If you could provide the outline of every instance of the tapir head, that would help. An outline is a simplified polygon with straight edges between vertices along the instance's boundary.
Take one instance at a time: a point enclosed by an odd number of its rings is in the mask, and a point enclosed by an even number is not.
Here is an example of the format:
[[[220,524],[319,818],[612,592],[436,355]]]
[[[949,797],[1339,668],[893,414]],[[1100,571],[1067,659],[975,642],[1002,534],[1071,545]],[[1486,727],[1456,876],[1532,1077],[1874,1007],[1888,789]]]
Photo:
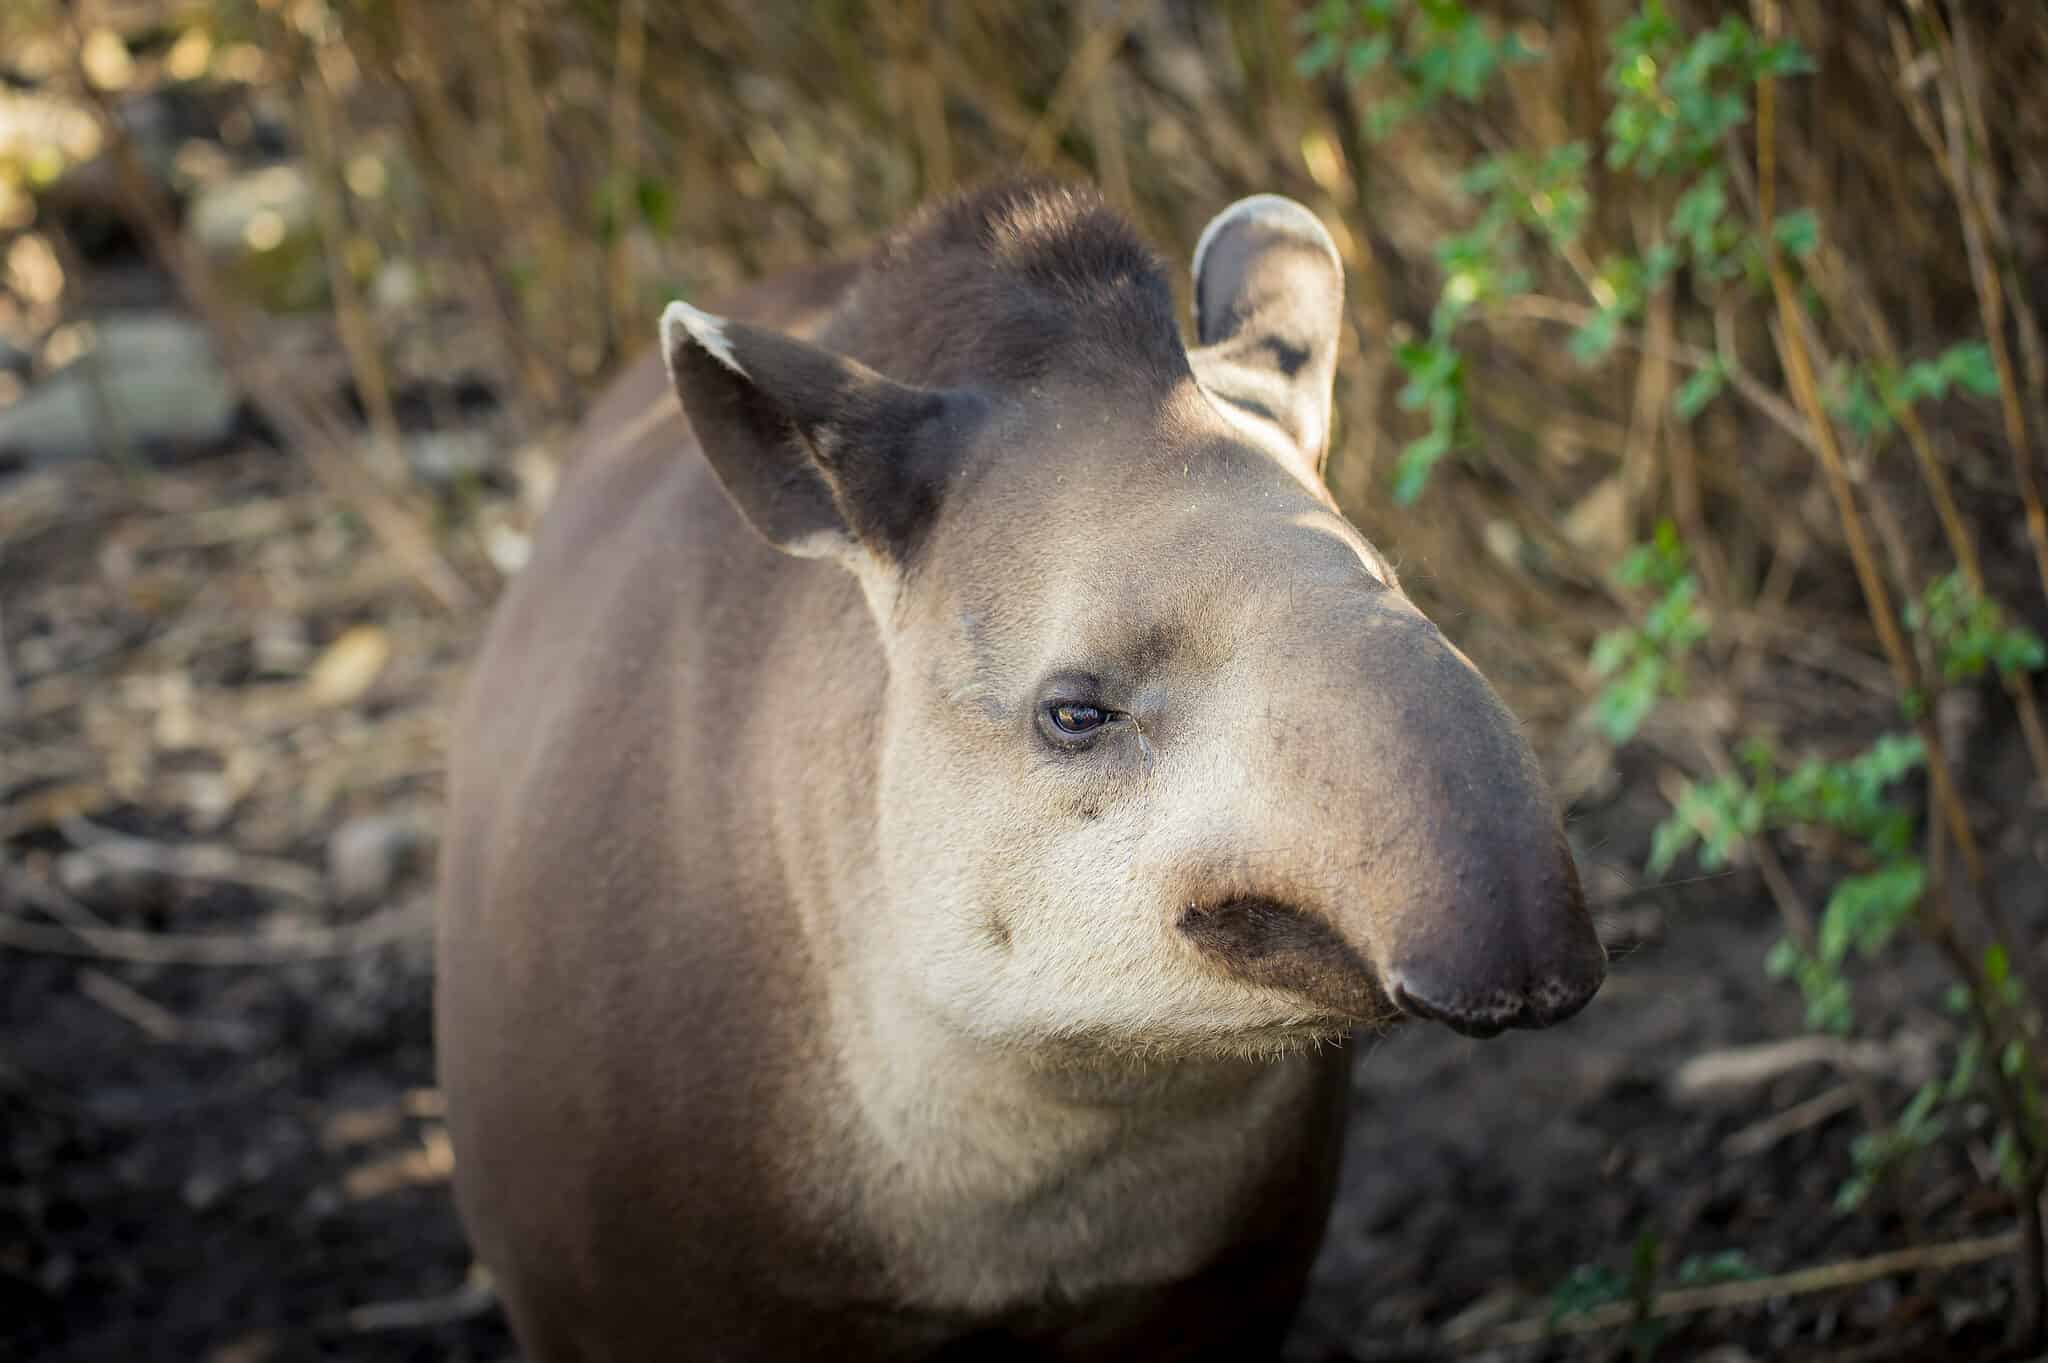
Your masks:
[[[1342,265],[1314,215],[1275,195],[1239,201],[1210,223],[1194,255],[1195,346],[1182,342],[1162,272],[1104,207],[1071,191],[1039,188],[987,194],[932,214],[880,249],[840,316],[813,343],[674,305],[663,318],[663,348],[686,413],[727,495],[774,546],[850,570],[862,584],[887,667],[853,682],[876,691],[877,731],[856,740],[873,772],[873,862],[841,874],[858,899],[843,927],[933,1015],[993,1044],[1094,1046],[1129,1054],[1271,1053],[1411,1014],[1479,1035],[1566,1019],[1599,989],[1605,966],[1553,802],[1516,722],[1470,662],[1404,595],[1387,561],[1339,514],[1321,480],[1342,307]]]

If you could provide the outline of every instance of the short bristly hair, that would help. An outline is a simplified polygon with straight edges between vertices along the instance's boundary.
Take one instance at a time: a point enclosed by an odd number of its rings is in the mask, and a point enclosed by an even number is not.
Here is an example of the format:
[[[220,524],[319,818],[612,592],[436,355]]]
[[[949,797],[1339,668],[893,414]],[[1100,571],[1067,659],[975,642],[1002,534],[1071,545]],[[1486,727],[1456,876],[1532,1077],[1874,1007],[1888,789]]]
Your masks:
[[[961,194],[930,206],[876,246],[820,340],[902,381],[935,385],[1029,383],[1059,374],[1096,375],[1120,384],[1171,383],[1188,372],[1171,290],[1162,263],[1127,221],[1090,189],[1047,180],[1011,180]]]

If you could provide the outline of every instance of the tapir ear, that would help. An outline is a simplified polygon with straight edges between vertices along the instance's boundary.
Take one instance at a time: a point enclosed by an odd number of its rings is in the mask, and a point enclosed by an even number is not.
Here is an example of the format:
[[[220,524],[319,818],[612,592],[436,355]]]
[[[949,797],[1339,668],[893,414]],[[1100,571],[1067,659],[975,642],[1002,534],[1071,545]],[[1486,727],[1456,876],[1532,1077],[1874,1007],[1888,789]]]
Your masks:
[[[1198,381],[1213,399],[1277,426],[1309,475],[1320,477],[1328,443],[1332,389],[1343,304],[1343,268],[1335,243],[1321,221],[1302,204],[1279,195],[1262,194],[1237,201],[1215,217],[1200,236],[1192,264],[1197,348],[1189,357]]]
[[[860,549],[887,563],[902,563],[913,551],[937,506],[949,452],[957,446],[965,396],[902,385],[845,356],[784,334],[717,316],[676,301],[661,317],[661,343],[669,375],[698,441],[729,498],[758,533],[784,552],[807,557],[841,556]]]

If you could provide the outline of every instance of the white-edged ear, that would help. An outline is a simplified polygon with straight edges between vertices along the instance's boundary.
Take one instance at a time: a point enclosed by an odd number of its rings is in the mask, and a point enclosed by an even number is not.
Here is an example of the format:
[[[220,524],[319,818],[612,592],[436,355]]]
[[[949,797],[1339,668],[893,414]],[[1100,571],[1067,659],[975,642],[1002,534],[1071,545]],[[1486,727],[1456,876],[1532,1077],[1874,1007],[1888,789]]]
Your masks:
[[[899,384],[847,357],[779,332],[722,317],[675,300],[661,314],[660,339],[668,375],[706,457],[732,503],[763,538],[787,553],[815,558],[861,551],[884,563],[900,563],[912,552],[936,507],[967,402],[956,395]]]
[[[1199,348],[1189,354],[1197,379],[1213,400],[1277,428],[1308,473],[1319,478],[1328,447],[1331,395],[1343,310],[1343,265],[1333,238],[1316,215],[1300,203],[1280,195],[1262,194],[1239,200],[1220,212],[1201,233],[1193,258],[1195,324]]]
[[[726,319],[699,309],[677,299],[665,308],[660,319],[660,332],[663,356],[672,380],[675,374],[673,356],[686,339],[693,341],[721,363],[743,378],[748,376],[737,360],[725,333]]]

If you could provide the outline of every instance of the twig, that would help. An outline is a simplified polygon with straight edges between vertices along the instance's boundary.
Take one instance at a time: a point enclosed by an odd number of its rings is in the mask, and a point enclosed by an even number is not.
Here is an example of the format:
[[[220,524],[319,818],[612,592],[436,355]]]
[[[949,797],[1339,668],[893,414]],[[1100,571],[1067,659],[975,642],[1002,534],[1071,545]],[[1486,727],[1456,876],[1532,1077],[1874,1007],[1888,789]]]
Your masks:
[[[2030,454],[2025,420],[2005,326],[2006,299],[1988,239],[1988,147],[1973,156],[1959,86],[1963,77],[1957,52],[1934,13],[1923,16],[1942,56],[1937,83],[1946,135],[1942,147],[1952,170],[1948,177],[1957,203],[1972,278],[1999,386],[2000,405],[2009,453],[2025,513],[2024,517],[2044,594],[2048,594],[2048,510],[2044,505]]]
[[[412,906],[387,910],[345,926],[329,928],[296,927],[289,930],[263,934],[207,933],[154,933],[130,929],[44,926],[0,915],[0,948],[40,954],[141,963],[220,967],[263,966],[352,955],[423,935],[431,927],[429,917]]]
[[[175,1043],[184,1039],[186,1029],[181,1019],[170,1011],[133,988],[97,969],[88,968],[80,972],[78,982],[81,993],[135,1027],[153,1040],[165,1043]]]
[[[1782,431],[1810,449],[1814,438],[1797,412],[1742,366],[1730,343],[1714,352],[1673,338],[1660,342],[1624,327],[1617,334],[1617,345],[1649,352],[1654,346],[1665,358],[1694,370],[1718,365],[1724,370],[1729,386]],[[1533,320],[1580,326],[1598,314],[1596,308],[1533,294],[1520,296],[1486,314],[1489,322]]]
[[[312,165],[316,221],[335,305],[335,320],[369,421],[373,449],[387,476],[397,477],[405,471],[398,426],[378,337],[348,261],[346,212],[339,187],[342,180],[335,103],[317,50],[301,55],[307,44],[288,20],[280,19],[277,25],[299,71],[308,152]]]
[[[1628,1325],[1642,1319],[1659,1319],[1853,1287],[1905,1273],[1946,1271],[2011,1255],[2019,1248],[2019,1233],[2011,1231],[1996,1235],[1895,1251],[1862,1259],[1817,1266],[1770,1277],[1679,1289],[1658,1294],[1646,1307],[1634,1302],[1613,1302],[1555,1321],[1547,1317],[1530,1318],[1456,1337],[1446,1336],[1444,1343],[1465,1350],[1538,1343],[1555,1335],[1579,1335]]]
[[[77,846],[95,860],[118,869],[157,874],[175,878],[237,884],[312,904],[325,902],[325,885],[320,874],[291,861],[248,854],[223,844],[162,844],[104,829],[76,816],[59,821],[61,830]]]
[[[1125,154],[1121,113],[1118,105],[1116,84],[1109,79],[1093,79],[1087,95],[1087,119],[1099,183],[1110,202],[1128,211],[1133,211],[1134,203],[1128,162]],[[1075,7],[1076,32],[1085,34],[1092,6],[1080,5]]]
[[[631,253],[632,239],[626,227],[627,210],[637,202],[640,90],[646,47],[646,0],[620,0],[610,112],[613,231],[607,262],[611,344],[615,355],[624,349],[636,315]]]
[[[1765,258],[1780,316],[1776,339],[1796,399],[1813,434],[1815,448],[1832,495],[1868,613],[1893,672],[1900,696],[1912,695],[1918,688],[1917,669],[1900,631],[1887,587],[1878,567],[1832,423],[1821,400],[1794,290],[1773,240],[1766,234]],[[1940,814],[1946,819],[1972,882],[1981,893],[1988,890],[1979,846],[1948,768],[1939,735],[1924,710],[1915,722],[1927,751],[1927,766]],[[1762,221],[1770,223],[1774,188],[1774,84],[1767,77],[1759,82],[1757,128],[1758,164]]]
[[[290,441],[324,487],[355,509],[374,533],[435,600],[450,611],[469,611],[477,603],[474,591],[439,554],[430,535],[405,506],[390,498],[348,455],[334,423],[326,422],[304,394],[270,370],[244,336],[204,262],[182,242],[155,188],[144,171],[130,135],[116,110],[83,70],[82,43],[75,15],[72,22],[76,81],[95,116],[112,156],[123,206],[157,258],[177,282],[184,297],[207,322],[240,389]]]
[[[1036,167],[1050,162],[1054,147],[1067,128],[1082,102],[1122,43],[1139,9],[1138,0],[1120,0],[1112,14],[1098,27],[1094,28],[1076,51],[1047,102],[1043,113],[1024,140],[1022,155],[1025,162]]]
[[[494,1286],[487,1272],[479,1266],[472,1270],[463,1284],[451,1292],[432,1297],[397,1300],[367,1304],[350,1309],[338,1322],[346,1329],[357,1332],[430,1328],[473,1318],[490,1310],[497,1302]]]
[[[1728,1159],[1739,1159],[1762,1153],[1790,1136],[1819,1125],[1859,1105],[1859,1094],[1853,1085],[1843,1084],[1776,1114],[1739,1129],[1724,1140],[1721,1151]]]
[[[14,673],[10,662],[4,623],[4,602],[0,602],[0,723],[4,723],[20,709],[22,702],[22,692]]]

